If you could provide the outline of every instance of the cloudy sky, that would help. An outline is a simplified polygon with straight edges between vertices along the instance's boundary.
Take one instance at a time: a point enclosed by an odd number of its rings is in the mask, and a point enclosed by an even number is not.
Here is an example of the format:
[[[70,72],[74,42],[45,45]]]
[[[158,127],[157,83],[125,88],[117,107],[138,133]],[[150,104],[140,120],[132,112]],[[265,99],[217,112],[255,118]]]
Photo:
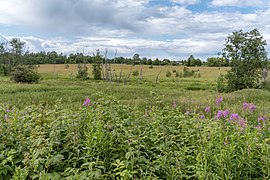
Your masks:
[[[0,42],[17,37],[26,42],[28,50],[36,52],[41,51],[53,51],[62,52],[66,54],[80,52],[87,54],[91,54],[99,48],[101,53],[104,53],[107,47],[109,57],[114,57],[117,48],[117,56],[132,57],[134,53],[138,53],[141,57],[156,58],[169,58],[175,60],[185,59],[192,54],[196,57],[204,60],[208,57],[217,56],[223,47],[225,38],[233,31],[242,29],[247,32],[256,27],[268,42],[269,46],[266,50],[270,51],[270,0],[0,0]]]

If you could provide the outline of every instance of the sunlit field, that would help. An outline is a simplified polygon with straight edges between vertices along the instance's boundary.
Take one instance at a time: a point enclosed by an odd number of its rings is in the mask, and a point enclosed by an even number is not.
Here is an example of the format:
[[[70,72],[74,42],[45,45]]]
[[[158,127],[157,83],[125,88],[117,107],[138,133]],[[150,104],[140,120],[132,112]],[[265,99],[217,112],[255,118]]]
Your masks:
[[[169,81],[173,78],[176,79],[173,73],[171,78],[167,78],[166,76],[166,72],[169,71],[174,72],[172,71],[181,72],[183,71],[183,66],[152,66],[154,67],[149,69],[150,65],[126,65],[112,64],[110,66],[114,75],[115,75],[119,76],[121,72],[124,77],[128,77],[130,75],[132,78],[132,71],[137,70],[138,70],[140,73],[142,69],[142,76],[145,80],[150,81],[155,81],[157,75],[160,73],[159,78],[162,81]],[[45,75],[45,77],[54,78],[60,77],[61,78],[72,78],[76,76],[77,70],[77,65],[75,64],[70,64],[67,66],[62,64],[50,65],[41,65],[38,69],[39,72]],[[210,81],[215,82],[219,74],[225,74],[228,69],[229,71],[229,67],[206,67],[202,66],[200,67],[190,67],[188,68],[190,71],[193,70],[197,72],[200,72],[201,76],[198,80],[201,81]],[[89,72],[89,77],[91,78],[93,77],[91,73],[92,69],[92,65],[87,65]],[[186,78],[189,79],[195,79],[192,77],[190,78]]]

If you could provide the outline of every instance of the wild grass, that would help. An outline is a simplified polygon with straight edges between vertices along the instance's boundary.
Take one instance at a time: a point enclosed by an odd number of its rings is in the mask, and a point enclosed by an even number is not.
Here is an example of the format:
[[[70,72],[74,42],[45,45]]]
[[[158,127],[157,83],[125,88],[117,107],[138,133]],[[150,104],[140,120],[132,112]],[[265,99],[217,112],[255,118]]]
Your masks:
[[[74,108],[79,106],[82,102],[85,96],[90,96],[97,92],[102,92],[106,95],[112,95],[125,104],[136,106],[143,108],[153,102],[152,100],[157,96],[163,97],[162,101],[168,104],[172,104],[174,102],[181,107],[182,112],[189,110],[196,112],[202,111],[206,105],[212,105],[214,102],[212,100],[221,95],[216,92],[216,83],[215,79],[219,73],[224,73],[229,68],[221,68],[199,67],[199,71],[203,73],[200,78],[188,77],[190,78],[181,78],[177,81],[173,81],[165,76],[166,70],[171,69],[179,70],[184,67],[172,66],[155,66],[151,69],[147,66],[143,67],[145,71],[143,78],[133,77],[125,84],[122,82],[118,83],[118,81],[114,82],[95,81],[91,79],[83,81],[74,77],[70,78],[68,73],[72,72],[75,77],[77,65],[69,65],[69,69],[65,69],[65,65],[41,65],[38,69],[43,75],[44,79],[38,84],[19,84],[12,82],[7,77],[0,77],[0,102],[19,107],[24,107],[25,105],[38,104],[53,106],[58,99],[62,99],[66,107],[70,107]],[[255,103],[262,107],[266,111],[269,107],[267,100],[270,95],[269,91],[257,90],[244,90],[238,92],[222,95],[226,98],[231,99],[227,105],[234,109],[238,108],[235,104],[247,100]],[[116,65],[112,66],[117,74],[122,67],[122,72],[129,72],[129,68],[137,68],[137,66],[125,65]],[[161,71],[165,73],[160,75],[160,79],[157,84],[154,80],[154,75]],[[89,73],[91,76],[91,68],[89,65]],[[54,71],[59,75],[54,76]],[[193,69],[198,68],[193,66]],[[46,76],[47,73],[51,76]]]
[[[65,103],[58,101],[53,108],[32,105],[20,110],[6,106],[0,106],[1,123],[0,146],[0,175],[2,179],[61,179],[65,178],[72,179],[269,179],[270,172],[269,165],[270,161],[269,154],[269,115],[264,115],[262,120],[257,120],[259,112],[257,108],[252,113],[249,109],[230,112],[227,117],[216,117],[217,112],[214,107],[225,109],[229,99],[224,99],[220,104],[211,106],[211,111],[203,112],[205,116],[191,112],[181,113],[180,105],[171,106],[162,102],[162,97],[155,96],[151,102],[156,105],[149,106],[143,111],[136,106],[124,105],[115,98],[102,93],[92,94],[92,101],[75,109],[63,108]],[[241,114],[241,118],[231,119],[235,113]]]

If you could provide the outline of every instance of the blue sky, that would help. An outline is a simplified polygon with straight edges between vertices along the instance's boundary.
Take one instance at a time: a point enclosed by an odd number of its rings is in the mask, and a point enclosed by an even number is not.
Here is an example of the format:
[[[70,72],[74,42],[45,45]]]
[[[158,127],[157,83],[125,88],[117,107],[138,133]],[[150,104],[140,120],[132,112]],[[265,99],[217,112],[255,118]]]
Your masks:
[[[169,58],[175,60],[187,59],[190,54],[205,61],[209,57],[216,56],[222,50],[225,39],[231,32],[242,29],[248,31],[254,28],[258,29],[269,44],[270,40],[270,4],[269,0],[22,0],[0,0],[0,40],[2,41],[17,37],[26,42],[27,49],[34,52],[43,51],[53,51],[62,52],[66,54],[80,52],[91,54],[99,48],[101,53],[107,48],[109,57],[114,57],[117,48],[117,56],[132,57],[134,53],[139,53],[141,57],[154,58]]]

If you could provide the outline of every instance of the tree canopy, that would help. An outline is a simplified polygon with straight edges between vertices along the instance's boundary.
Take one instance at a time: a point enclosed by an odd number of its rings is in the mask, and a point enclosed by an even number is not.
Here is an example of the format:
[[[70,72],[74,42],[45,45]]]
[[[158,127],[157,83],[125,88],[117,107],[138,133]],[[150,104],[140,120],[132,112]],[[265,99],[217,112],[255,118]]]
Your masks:
[[[248,32],[244,32],[243,30],[235,31],[226,38],[226,43],[222,53],[224,58],[229,61],[231,66],[231,69],[224,77],[227,82],[227,91],[233,91],[248,88],[257,88],[260,86],[262,79],[261,77],[263,68],[266,68],[268,61],[266,49],[267,44],[256,28]]]

